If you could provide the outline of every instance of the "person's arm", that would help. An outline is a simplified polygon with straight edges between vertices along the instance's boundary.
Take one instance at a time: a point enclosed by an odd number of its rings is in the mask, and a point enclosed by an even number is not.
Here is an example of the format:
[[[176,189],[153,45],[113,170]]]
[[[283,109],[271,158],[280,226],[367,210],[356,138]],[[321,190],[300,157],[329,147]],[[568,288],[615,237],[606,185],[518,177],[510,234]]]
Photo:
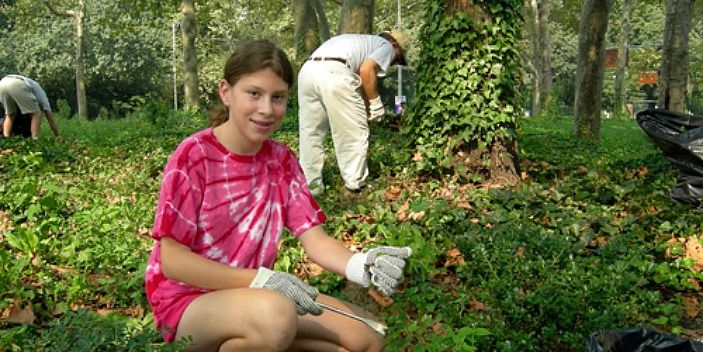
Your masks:
[[[349,259],[354,254],[342,244],[342,243],[327,235],[321,225],[317,225],[304,232],[300,237],[301,242],[305,251],[312,260],[324,268],[340,275],[346,276],[345,267]]]
[[[162,269],[165,276],[170,279],[179,281],[194,286],[214,290],[230,288],[249,287],[256,274],[256,270],[248,269],[234,268],[218,262],[210,260],[192,252],[189,248],[168,237],[162,237],[160,240]]]
[[[48,111],[44,111],[44,113],[50,126],[52,130],[54,135],[57,137],[59,136],[59,131],[54,118],[52,112],[47,110]]]
[[[359,71],[359,75],[361,79],[361,85],[362,91],[367,102],[379,96],[377,86],[377,74],[379,69],[379,65],[373,59],[367,58],[362,64]]]

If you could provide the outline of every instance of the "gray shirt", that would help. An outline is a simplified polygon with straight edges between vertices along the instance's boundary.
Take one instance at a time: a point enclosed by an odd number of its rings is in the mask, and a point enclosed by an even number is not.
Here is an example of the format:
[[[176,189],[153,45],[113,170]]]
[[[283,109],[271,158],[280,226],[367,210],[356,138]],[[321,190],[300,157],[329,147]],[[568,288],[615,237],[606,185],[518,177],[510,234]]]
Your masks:
[[[368,57],[379,65],[379,70],[377,76],[384,77],[395,56],[395,51],[391,43],[387,40],[377,35],[357,34],[343,34],[334,37],[323,43],[319,48],[315,50],[311,57],[332,57],[344,59],[353,72],[358,73],[361,65]]]

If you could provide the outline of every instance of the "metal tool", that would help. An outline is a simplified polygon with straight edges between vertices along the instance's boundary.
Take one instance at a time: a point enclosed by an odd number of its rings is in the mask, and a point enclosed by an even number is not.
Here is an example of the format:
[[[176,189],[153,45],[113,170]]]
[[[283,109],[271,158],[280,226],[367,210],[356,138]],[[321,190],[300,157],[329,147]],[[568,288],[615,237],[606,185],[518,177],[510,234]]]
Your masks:
[[[321,303],[317,302],[317,304],[323,308],[356,320],[360,321],[364,323],[375,331],[383,336],[387,333],[388,327],[382,323],[369,319],[363,318],[353,314],[331,306]]]

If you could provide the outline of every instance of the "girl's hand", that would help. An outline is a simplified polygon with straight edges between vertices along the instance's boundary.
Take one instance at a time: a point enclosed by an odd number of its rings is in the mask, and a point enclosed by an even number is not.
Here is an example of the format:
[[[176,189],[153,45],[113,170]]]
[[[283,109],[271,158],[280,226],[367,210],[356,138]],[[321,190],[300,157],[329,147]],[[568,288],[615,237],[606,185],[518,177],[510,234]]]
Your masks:
[[[372,283],[381,291],[386,295],[390,296],[402,279],[406,259],[411,255],[412,251],[410,247],[402,247],[384,246],[372,249],[365,253],[355,253],[349,260],[346,265],[346,277],[351,281],[361,285],[367,287]]]
[[[319,293],[317,289],[304,283],[302,280],[288,273],[270,270],[264,267],[260,267],[250,286],[253,288],[262,288],[278,292],[293,300],[296,304],[297,312],[300,316],[307,313],[318,315],[322,314],[322,309],[315,301]]]

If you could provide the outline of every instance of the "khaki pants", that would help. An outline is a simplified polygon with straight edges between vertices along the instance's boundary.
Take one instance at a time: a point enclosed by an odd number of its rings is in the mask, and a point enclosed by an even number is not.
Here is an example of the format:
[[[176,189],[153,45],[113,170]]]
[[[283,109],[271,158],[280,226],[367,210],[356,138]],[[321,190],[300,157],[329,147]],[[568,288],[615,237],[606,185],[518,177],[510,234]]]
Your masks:
[[[367,158],[369,131],[366,108],[361,92],[359,76],[342,63],[334,61],[308,61],[302,66],[298,80],[298,93],[300,140],[300,162],[308,182],[314,194],[318,194],[324,191],[322,172],[324,161],[326,133],[331,130],[332,138],[341,175],[347,188],[357,189],[363,186],[368,175]]]
[[[4,107],[6,115],[12,115],[19,107],[20,113],[25,114],[39,112],[40,110],[37,99],[29,85],[28,85],[21,79],[10,77],[4,77],[0,82],[0,101]]]

